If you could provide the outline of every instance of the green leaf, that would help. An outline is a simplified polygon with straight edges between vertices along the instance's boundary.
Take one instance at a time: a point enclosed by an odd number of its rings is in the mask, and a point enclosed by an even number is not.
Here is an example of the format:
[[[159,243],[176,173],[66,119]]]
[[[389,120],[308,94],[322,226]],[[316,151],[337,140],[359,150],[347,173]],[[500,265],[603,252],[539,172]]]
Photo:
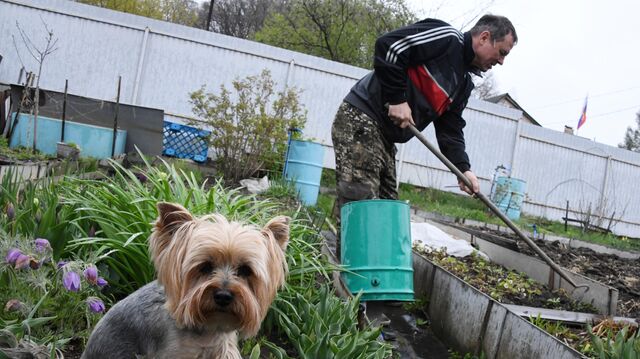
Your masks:
[[[253,348],[250,354],[250,359],[259,359],[260,355],[260,345],[258,342]]]

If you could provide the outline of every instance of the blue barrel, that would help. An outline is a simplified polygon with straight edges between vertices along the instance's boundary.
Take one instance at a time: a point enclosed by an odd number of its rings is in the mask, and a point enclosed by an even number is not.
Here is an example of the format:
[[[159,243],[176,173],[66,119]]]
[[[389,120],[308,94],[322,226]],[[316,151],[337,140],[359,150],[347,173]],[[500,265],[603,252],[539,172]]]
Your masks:
[[[347,271],[341,273],[342,277],[351,293],[362,293],[361,301],[369,301],[387,300],[398,301],[410,301],[414,300],[413,281],[412,251],[410,220],[410,208],[407,202],[390,200],[365,200],[346,203],[341,209],[341,261]]]
[[[526,190],[526,182],[523,180],[510,177],[498,177],[495,183],[492,201],[510,220],[517,220],[520,218],[521,208],[523,203]]]
[[[300,199],[304,205],[312,206],[316,204],[319,190],[322,171],[322,167],[324,155],[324,149],[322,145],[318,143],[303,141],[291,140],[288,149],[288,156],[285,163],[285,178],[294,182]]]

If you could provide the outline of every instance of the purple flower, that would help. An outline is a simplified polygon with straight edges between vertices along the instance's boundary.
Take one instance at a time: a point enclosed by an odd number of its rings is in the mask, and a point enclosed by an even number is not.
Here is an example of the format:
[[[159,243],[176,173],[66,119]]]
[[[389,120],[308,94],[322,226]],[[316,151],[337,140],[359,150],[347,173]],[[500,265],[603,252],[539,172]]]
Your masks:
[[[7,217],[11,222],[15,217],[15,210],[12,204],[10,203],[8,203],[6,207],[6,211]]]
[[[34,240],[35,244],[37,253],[38,252],[43,252],[51,248],[50,244],[48,240],[43,238],[38,238]]]
[[[16,261],[18,258],[22,253],[19,249],[15,248],[11,248],[7,253],[5,260],[8,264],[14,265]]]
[[[73,271],[69,271],[64,274],[63,279],[63,284],[66,289],[70,291],[77,292],[80,288],[80,276],[75,272]]]
[[[96,284],[100,287],[102,288],[103,287],[107,285],[108,285],[108,283],[104,278],[100,277],[99,277]]]
[[[67,262],[63,260],[59,261],[57,264],[57,268],[59,269],[63,267],[67,264]]]
[[[95,225],[91,225],[87,234],[89,238],[90,237],[91,238],[95,237],[96,231],[96,230],[94,226]]]
[[[142,183],[146,183],[148,179],[146,175],[143,173],[136,173],[135,175],[140,182]]]
[[[20,253],[18,257],[15,262],[15,269],[25,269],[29,267],[30,265],[31,257],[27,255]]]
[[[102,300],[96,297],[88,297],[86,301],[89,308],[92,312],[97,313],[101,313],[105,311],[105,306]]]
[[[20,310],[23,306],[23,305],[19,300],[15,299],[11,299],[5,304],[5,308],[4,308],[6,312],[16,311]]]
[[[97,284],[98,274],[97,268],[94,266],[90,266],[85,269],[83,273],[87,281],[92,284]]]

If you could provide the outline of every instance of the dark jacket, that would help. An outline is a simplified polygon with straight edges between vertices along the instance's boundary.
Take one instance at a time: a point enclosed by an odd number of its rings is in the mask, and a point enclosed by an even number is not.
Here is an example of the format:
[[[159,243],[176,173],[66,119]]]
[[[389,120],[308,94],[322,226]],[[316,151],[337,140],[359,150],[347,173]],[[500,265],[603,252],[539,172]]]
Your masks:
[[[402,129],[394,124],[389,118],[385,104],[397,104],[407,101],[412,111],[412,116],[418,130],[422,131],[433,121],[440,151],[463,172],[470,169],[469,159],[466,153],[463,130],[466,124],[461,115],[474,86],[469,73],[480,74],[477,70],[470,65],[475,55],[472,48],[470,32],[463,34],[443,21],[432,19],[427,19],[416,23],[382,35],[376,42],[374,70],[356,83],[344,100],[355,106],[378,122],[385,138],[391,143],[405,143],[414,136],[409,129]]]

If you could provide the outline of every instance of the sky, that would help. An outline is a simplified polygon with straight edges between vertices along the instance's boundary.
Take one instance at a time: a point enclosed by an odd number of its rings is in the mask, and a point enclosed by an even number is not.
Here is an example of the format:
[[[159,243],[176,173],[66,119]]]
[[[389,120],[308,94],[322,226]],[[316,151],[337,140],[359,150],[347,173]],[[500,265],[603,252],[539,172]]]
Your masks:
[[[434,17],[447,21],[458,28],[471,21],[463,30],[467,30],[474,24],[473,15],[488,13],[507,16],[514,24],[519,40],[517,44],[506,58],[503,66],[496,66],[492,70],[499,93],[508,92],[542,127],[563,131],[566,124],[575,130],[588,94],[587,122],[577,131],[577,135],[616,147],[622,141],[627,127],[636,128],[636,115],[640,110],[640,28],[637,24],[640,16],[640,0],[554,0],[500,0],[490,1],[452,0],[430,1],[406,0],[410,7],[421,17]]]

